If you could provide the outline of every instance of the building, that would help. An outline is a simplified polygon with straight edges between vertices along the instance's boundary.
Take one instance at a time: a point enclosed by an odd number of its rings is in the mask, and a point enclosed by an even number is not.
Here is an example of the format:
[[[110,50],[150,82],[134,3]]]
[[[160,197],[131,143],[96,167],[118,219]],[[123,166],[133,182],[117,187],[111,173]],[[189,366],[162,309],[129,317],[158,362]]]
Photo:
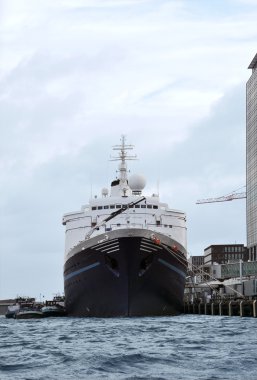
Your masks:
[[[206,270],[204,267],[204,257],[205,256],[201,255],[199,256],[190,256],[189,260],[188,261],[188,274],[191,278],[187,281],[191,283],[192,283],[192,281],[195,283],[200,283],[209,279],[208,272],[208,268],[206,274]]]
[[[202,267],[204,264],[204,256],[202,255],[198,256],[191,256],[188,261],[189,261],[189,267],[190,265],[193,269],[196,268]]]
[[[249,258],[252,262],[257,260],[257,53],[247,68],[252,69],[252,73],[246,85],[246,190],[247,194],[246,205],[247,233],[247,246],[249,250]]]
[[[204,266],[206,267],[211,266],[216,263],[217,264],[224,264],[228,263],[237,262],[241,260],[246,261],[248,260],[248,252],[247,247],[246,247],[242,244],[230,244],[226,245],[212,245],[204,249]]]

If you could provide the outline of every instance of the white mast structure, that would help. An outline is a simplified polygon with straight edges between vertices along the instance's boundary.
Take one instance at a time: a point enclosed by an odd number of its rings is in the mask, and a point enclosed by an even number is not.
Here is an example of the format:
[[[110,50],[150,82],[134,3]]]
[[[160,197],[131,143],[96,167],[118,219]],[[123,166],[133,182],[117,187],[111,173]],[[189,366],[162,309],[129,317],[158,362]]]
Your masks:
[[[122,135],[121,139],[121,143],[122,144],[113,146],[113,150],[119,150],[119,156],[117,157],[111,157],[110,161],[121,161],[118,167],[119,175],[117,182],[113,181],[111,192],[111,196],[117,196],[121,195],[125,197],[131,195],[131,190],[129,186],[128,187],[127,169],[127,165],[126,161],[129,160],[136,160],[138,156],[134,155],[129,155],[127,154],[127,150],[132,150],[134,146],[125,144],[125,137],[126,136]]]

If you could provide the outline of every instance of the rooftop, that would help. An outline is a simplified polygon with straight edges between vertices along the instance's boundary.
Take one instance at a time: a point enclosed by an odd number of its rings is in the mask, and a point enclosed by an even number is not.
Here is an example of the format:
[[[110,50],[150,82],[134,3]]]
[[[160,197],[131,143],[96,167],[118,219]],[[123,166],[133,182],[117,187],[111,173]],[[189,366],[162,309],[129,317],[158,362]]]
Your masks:
[[[256,53],[253,59],[248,67],[248,69],[252,69],[256,68],[257,64],[257,53]]]

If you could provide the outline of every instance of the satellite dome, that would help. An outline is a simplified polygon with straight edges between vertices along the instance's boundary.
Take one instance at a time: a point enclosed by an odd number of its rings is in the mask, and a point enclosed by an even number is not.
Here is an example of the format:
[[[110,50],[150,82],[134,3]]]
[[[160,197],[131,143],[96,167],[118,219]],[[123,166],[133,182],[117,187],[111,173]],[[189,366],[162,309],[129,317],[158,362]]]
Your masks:
[[[102,196],[105,196],[105,198],[108,194],[108,189],[107,188],[103,188],[102,191]]]
[[[132,192],[141,192],[144,188],[146,184],[146,180],[144,176],[139,174],[135,174],[131,176],[130,176],[128,180],[129,187],[131,188]]]

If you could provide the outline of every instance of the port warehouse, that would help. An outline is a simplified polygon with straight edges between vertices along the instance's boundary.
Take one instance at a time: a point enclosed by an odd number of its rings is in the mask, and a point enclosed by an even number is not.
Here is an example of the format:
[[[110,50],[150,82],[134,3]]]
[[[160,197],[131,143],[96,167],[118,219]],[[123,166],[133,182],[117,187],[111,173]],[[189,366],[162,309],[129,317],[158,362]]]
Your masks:
[[[253,284],[256,282],[252,281],[257,279],[257,261],[249,261],[248,249],[242,244],[228,244],[226,245],[212,245],[204,250],[204,255],[200,256],[190,256],[189,261],[188,274],[187,283],[204,285],[204,283],[217,280],[225,282],[231,280],[234,285],[234,290],[244,294],[244,287],[247,287],[247,281],[251,280]],[[255,296],[254,292],[255,290],[250,294],[246,294],[244,295]],[[241,289],[236,289],[238,284]],[[229,293],[229,289],[222,289],[225,290]]]
[[[204,250],[204,255],[190,257],[189,262],[188,274],[184,297],[184,312],[196,314],[223,315],[256,316],[257,284],[257,261],[249,261],[249,256],[247,248],[242,244],[229,244],[225,245],[211,245]]]

